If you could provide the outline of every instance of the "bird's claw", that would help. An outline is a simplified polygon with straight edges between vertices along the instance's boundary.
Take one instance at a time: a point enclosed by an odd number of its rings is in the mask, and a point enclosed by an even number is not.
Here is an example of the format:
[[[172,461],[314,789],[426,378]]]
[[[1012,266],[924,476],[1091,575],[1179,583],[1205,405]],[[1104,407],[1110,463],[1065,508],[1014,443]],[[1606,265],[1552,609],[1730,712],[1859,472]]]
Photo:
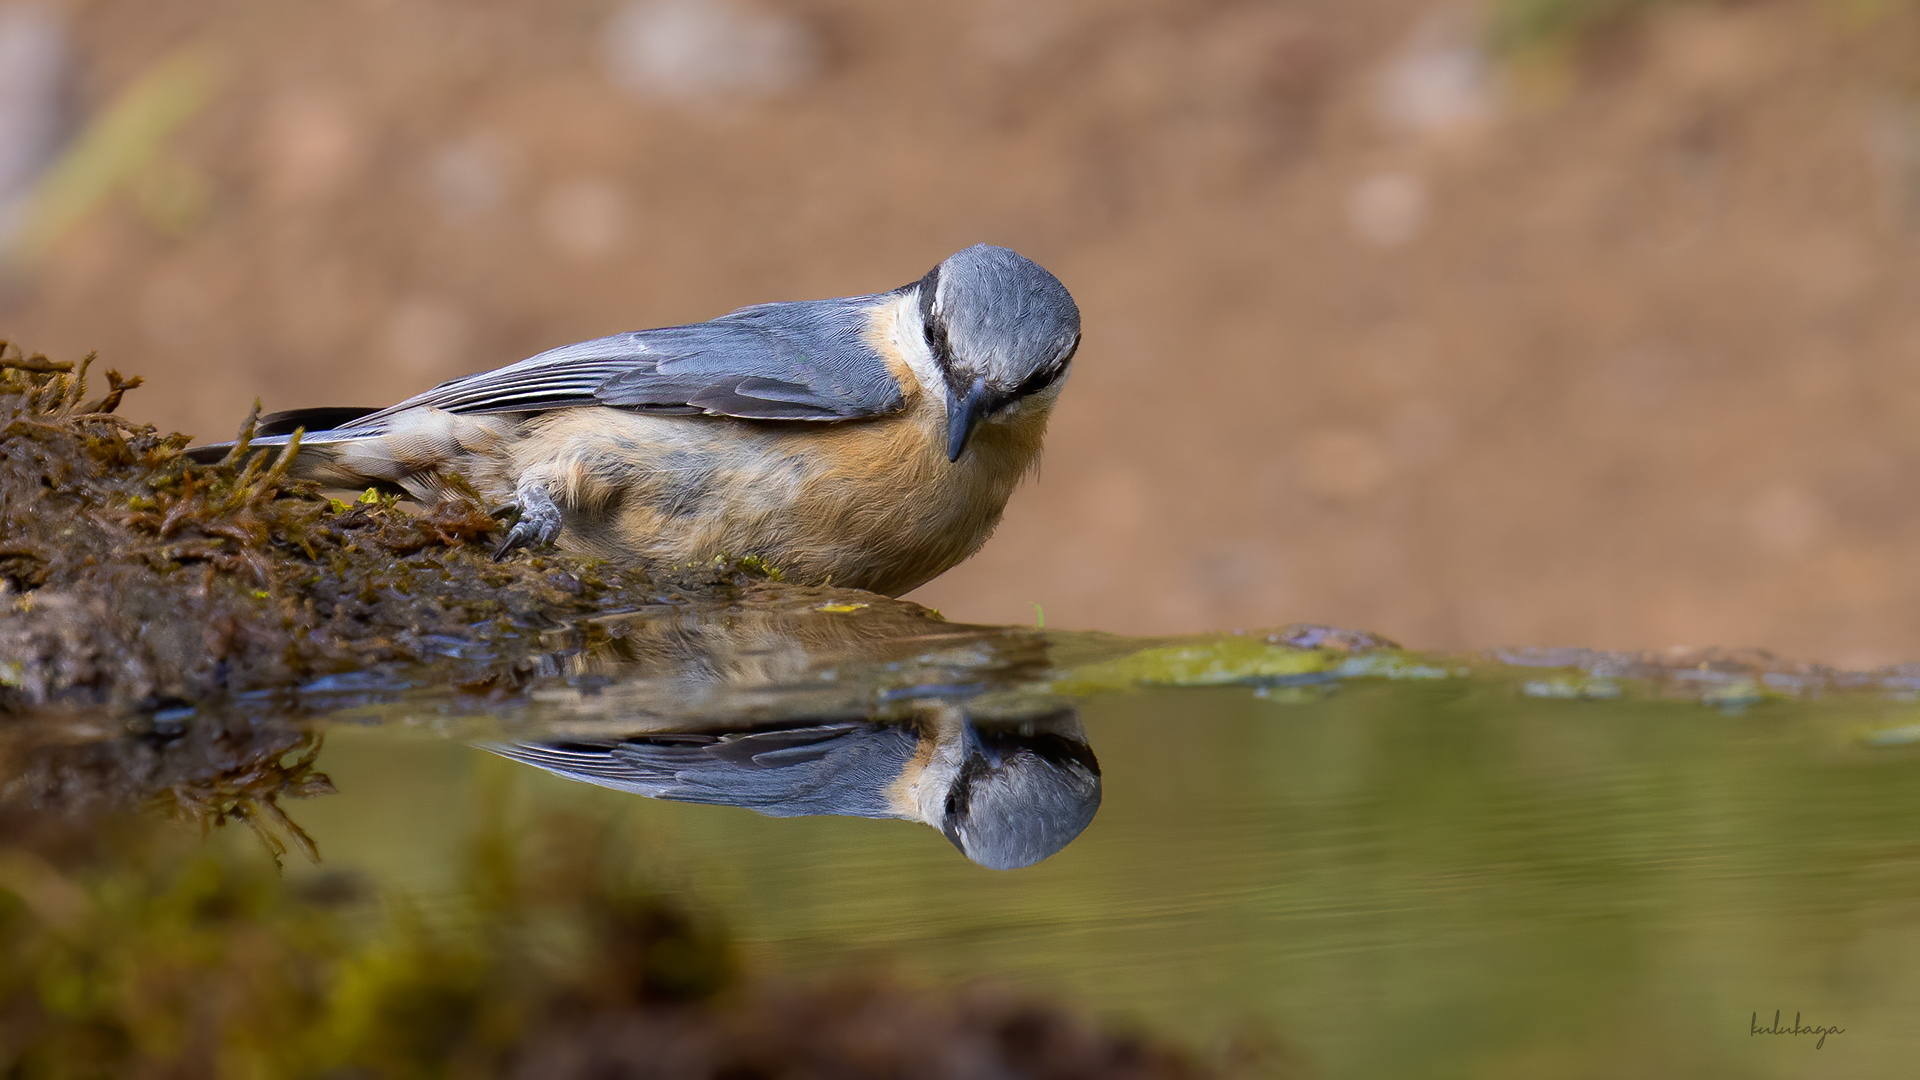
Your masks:
[[[561,529],[562,517],[558,507],[543,493],[522,492],[520,500],[494,513],[496,517],[511,518],[515,521],[493,555],[496,560],[502,560],[521,548],[546,547],[556,539]]]

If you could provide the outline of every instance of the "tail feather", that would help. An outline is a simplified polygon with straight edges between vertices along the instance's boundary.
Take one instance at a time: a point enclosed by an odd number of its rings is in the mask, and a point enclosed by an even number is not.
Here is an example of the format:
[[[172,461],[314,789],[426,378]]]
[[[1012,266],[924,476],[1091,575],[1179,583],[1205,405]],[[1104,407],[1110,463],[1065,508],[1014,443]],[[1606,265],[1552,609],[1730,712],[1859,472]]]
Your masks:
[[[189,460],[199,464],[215,464],[222,460],[231,450],[234,444],[228,443],[203,445],[191,447],[184,451],[184,456]]]
[[[376,408],[350,407],[315,407],[274,413],[258,419],[249,448],[265,449],[284,445],[295,430],[302,430],[309,435],[335,430],[356,420],[380,411]],[[189,460],[202,464],[218,463],[231,451],[237,443],[228,441],[191,447],[184,452]]]

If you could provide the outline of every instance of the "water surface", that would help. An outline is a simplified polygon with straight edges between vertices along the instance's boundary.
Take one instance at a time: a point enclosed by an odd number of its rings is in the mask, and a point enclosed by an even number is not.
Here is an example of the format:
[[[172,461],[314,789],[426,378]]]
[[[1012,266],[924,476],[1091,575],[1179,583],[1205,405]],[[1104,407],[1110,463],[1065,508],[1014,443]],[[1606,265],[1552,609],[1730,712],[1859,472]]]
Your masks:
[[[1306,1074],[1329,1077],[1668,1075],[1753,1077],[1890,1075],[1920,1053],[1920,731],[1900,672],[1857,678],[1728,664],[1658,668],[1587,654],[1516,654],[1525,666],[1343,648],[1299,649],[1258,636],[1149,642],[993,628],[886,625],[887,612],[803,611],[742,623],[666,627],[654,618],[574,642],[516,698],[489,703],[420,687],[314,687],[299,723],[324,737],[317,762],[338,793],[279,804],[314,840],[321,864],[287,858],[289,882],[318,882],[345,871],[441,916],[481,919],[455,885],[481,823],[571,820],[615,829],[612,858],[713,906],[759,966],[806,974],[883,965],[909,981],[941,987],[984,977],[1204,1047],[1249,1028],[1281,1041]],[[1098,760],[1097,814],[1078,838],[1026,869],[987,870],[927,823],[854,816],[774,817],[738,806],[677,802],[581,783],[499,756],[482,745],[691,746],[752,732],[832,731],[830,742],[924,736],[923,751],[1013,761],[997,732],[1033,732],[1053,724]],[[701,799],[769,802],[768,767],[715,774]],[[1826,1036],[1770,1033],[1779,1024],[1843,1028]],[[880,784],[853,803],[885,812]],[[878,619],[865,632],[829,618]]]

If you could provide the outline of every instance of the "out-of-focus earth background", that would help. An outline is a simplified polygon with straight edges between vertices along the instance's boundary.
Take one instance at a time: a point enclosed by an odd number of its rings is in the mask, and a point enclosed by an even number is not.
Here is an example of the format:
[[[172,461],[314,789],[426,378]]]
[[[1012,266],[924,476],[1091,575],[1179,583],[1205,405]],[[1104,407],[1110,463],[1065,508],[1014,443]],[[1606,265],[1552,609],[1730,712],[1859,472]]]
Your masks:
[[[210,440],[231,436],[250,406],[384,405],[441,380],[590,336],[709,318],[746,303],[883,290],[915,279],[951,250],[980,240],[1013,246],[1059,274],[1083,306],[1086,337],[1039,473],[982,554],[914,595],[956,619],[1079,627],[1152,634],[1311,620],[1370,628],[1418,647],[1752,645],[1855,667],[1920,656],[1920,9],[1903,0],[1492,0],[1479,6],[1412,0],[981,0],[924,5],[865,0],[51,0],[0,4],[0,223],[8,249],[0,335],[63,359],[98,349],[104,364],[151,378],[124,411]]]

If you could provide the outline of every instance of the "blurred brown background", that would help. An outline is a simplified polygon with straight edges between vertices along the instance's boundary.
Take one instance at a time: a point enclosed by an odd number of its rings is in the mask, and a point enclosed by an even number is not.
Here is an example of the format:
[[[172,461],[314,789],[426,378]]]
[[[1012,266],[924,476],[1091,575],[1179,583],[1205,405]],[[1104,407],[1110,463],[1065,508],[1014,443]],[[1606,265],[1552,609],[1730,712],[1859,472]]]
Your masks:
[[[1083,305],[1086,339],[1038,477],[982,554],[916,595],[954,618],[1077,627],[1160,633],[1314,620],[1371,628],[1417,646],[1749,644],[1851,665],[1920,657],[1920,9],[1898,0],[1661,3],[1648,0],[1493,0],[1481,7],[1414,0],[982,0],[913,4],[868,0],[75,0],[0,7],[0,181],[14,264],[0,304],[4,336],[62,357],[98,348],[105,363],[155,381],[128,402],[132,416],[213,438],[231,435],[249,405],[386,404],[444,378],[608,332],[708,318],[748,302],[877,291],[913,280],[949,251],[981,239],[1013,246],[1057,272]]]

